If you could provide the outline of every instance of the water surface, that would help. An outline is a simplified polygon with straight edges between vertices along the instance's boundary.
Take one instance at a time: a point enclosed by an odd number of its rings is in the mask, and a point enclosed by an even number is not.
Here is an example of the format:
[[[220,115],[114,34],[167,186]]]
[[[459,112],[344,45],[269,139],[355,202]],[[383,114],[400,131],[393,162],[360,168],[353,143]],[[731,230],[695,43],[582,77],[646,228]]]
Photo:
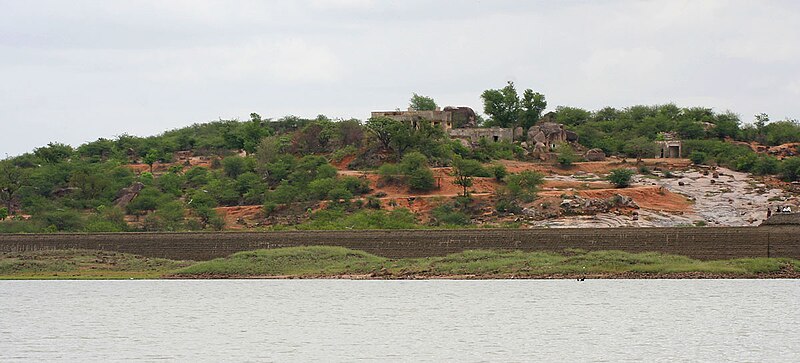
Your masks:
[[[200,280],[186,281],[156,280],[152,281],[0,281],[0,361],[110,361],[130,360],[225,361],[526,361],[689,361],[800,362],[800,280],[596,280],[411,281],[285,280]]]

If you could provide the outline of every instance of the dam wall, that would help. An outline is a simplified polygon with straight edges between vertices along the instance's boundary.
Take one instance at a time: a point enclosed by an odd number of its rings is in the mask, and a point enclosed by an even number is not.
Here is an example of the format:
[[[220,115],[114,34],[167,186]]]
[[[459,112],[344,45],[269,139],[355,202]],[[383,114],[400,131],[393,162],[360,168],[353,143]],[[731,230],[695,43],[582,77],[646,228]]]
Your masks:
[[[0,252],[15,252],[72,249],[92,249],[131,253],[145,256],[175,259],[206,260],[226,256],[239,251],[313,245],[341,246],[391,258],[439,256],[471,249],[499,249],[533,251],[559,251],[570,248],[589,250],[621,250],[631,252],[643,252],[650,251],[682,255],[705,260],[750,257],[786,257],[800,259],[800,226],[781,225],[752,227],[621,228],[493,229],[417,230],[313,231],[233,232],[135,233],[0,234]]]

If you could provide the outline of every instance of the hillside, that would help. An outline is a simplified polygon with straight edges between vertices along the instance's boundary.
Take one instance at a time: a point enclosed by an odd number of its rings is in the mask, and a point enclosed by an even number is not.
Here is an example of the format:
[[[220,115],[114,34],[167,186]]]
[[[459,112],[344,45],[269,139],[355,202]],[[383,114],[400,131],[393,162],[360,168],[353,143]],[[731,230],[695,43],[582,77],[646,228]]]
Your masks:
[[[798,207],[796,182],[800,173],[798,150],[800,127],[795,120],[767,122],[764,114],[755,125],[742,125],[737,115],[700,108],[680,108],[672,104],[589,111],[565,106],[543,115],[543,95],[539,104],[519,103],[513,117],[497,112],[491,97],[484,97],[486,120],[465,107],[428,111],[432,119],[418,117],[406,121],[392,118],[420,115],[419,111],[397,111],[364,120],[331,120],[326,117],[265,119],[254,113],[248,121],[223,120],[181,128],[150,137],[124,135],[71,147],[57,142],[0,162],[0,232],[115,231],[172,231],[214,229],[324,229],[583,226],[587,227],[759,225],[769,209]],[[681,143],[678,158],[654,158],[671,139]]]

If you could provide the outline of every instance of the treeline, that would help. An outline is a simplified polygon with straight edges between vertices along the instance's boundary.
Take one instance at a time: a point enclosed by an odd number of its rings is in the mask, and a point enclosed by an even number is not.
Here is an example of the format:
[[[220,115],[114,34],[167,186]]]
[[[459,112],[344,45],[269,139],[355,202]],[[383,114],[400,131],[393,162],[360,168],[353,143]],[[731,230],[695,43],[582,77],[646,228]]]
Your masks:
[[[655,154],[655,141],[660,140],[665,133],[673,133],[683,140],[684,154],[699,164],[712,163],[759,175],[781,174],[783,179],[789,181],[797,180],[800,173],[798,157],[791,157],[781,160],[773,156],[754,152],[750,147],[725,141],[757,142],[764,145],[772,146],[787,143],[800,142],[800,123],[796,120],[769,122],[769,117],[764,114],[756,115],[754,123],[743,125],[738,115],[730,112],[716,113],[712,109],[700,107],[680,108],[673,104],[649,106],[635,106],[619,110],[609,107],[594,111],[571,107],[559,106],[554,114],[556,122],[564,124],[579,135],[580,143],[589,148],[599,148],[608,154],[632,157],[641,157]]]

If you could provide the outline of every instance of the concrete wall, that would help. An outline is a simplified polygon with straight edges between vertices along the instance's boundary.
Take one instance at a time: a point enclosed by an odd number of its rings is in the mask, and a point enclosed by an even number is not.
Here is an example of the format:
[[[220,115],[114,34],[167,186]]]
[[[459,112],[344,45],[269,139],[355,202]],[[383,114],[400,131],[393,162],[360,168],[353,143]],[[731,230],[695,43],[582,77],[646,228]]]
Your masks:
[[[0,252],[14,252],[65,249],[97,249],[133,253],[147,256],[180,259],[205,260],[228,255],[238,251],[308,245],[325,245],[342,246],[394,258],[436,256],[472,249],[515,249],[529,251],[558,251],[568,248],[580,248],[588,250],[622,250],[632,252],[654,251],[688,256],[701,259],[726,259],[744,257],[783,257],[800,258],[800,226],[763,226],[757,227],[655,228],[625,228],[515,229],[449,230],[303,231],[271,232],[167,233],[73,234],[0,234]]]

